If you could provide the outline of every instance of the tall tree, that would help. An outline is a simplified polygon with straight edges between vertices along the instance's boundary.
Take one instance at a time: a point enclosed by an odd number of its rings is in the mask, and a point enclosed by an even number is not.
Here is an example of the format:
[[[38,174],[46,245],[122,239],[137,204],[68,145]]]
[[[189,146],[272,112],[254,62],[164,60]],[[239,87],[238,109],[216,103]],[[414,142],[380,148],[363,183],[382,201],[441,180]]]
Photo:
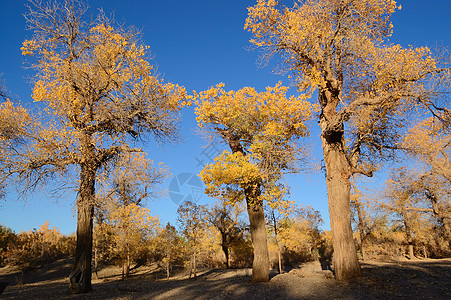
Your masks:
[[[35,32],[32,38],[23,42],[22,53],[33,57],[30,63],[37,72],[32,98],[45,105],[47,114],[39,127],[34,128],[29,140],[9,156],[8,163],[28,187],[34,187],[45,180],[69,172],[77,172],[79,178],[77,193],[77,244],[74,264],[70,277],[70,288],[73,293],[88,292],[92,289],[91,280],[92,238],[96,182],[99,174],[110,167],[114,167],[114,163],[120,154],[143,151],[138,148],[131,148],[130,143],[151,134],[159,141],[175,140],[177,136],[175,112],[179,110],[185,97],[185,90],[177,85],[163,82],[154,74],[152,65],[148,61],[148,47],[140,44],[138,31],[117,26],[102,13],[92,23],[85,19],[86,5],[76,0],[42,2],[37,0],[30,0],[29,12],[25,15],[29,28]]]
[[[396,148],[401,130],[406,123],[405,114],[414,106],[431,106],[434,94],[429,89],[428,81],[436,76],[447,76],[449,69],[440,69],[427,47],[415,48],[405,48],[387,43],[393,27],[389,19],[390,15],[398,8],[394,0],[304,0],[296,1],[293,7],[284,7],[274,0],[260,0],[255,6],[250,8],[245,28],[253,33],[252,43],[265,49],[268,57],[275,53],[282,53],[287,69],[293,73],[300,91],[311,94],[318,89],[318,102],[321,108],[319,120],[325,167],[327,175],[326,181],[334,249],[334,262],[336,279],[347,280],[360,275],[350,218],[350,192],[352,175],[357,173],[372,176],[378,162],[393,155],[392,149]]]
[[[226,199],[232,203],[245,200],[250,224],[250,229],[254,251],[252,281],[269,281],[269,258],[268,254],[266,225],[263,205],[265,200],[274,208],[287,204],[280,197],[287,191],[280,181],[284,173],[297,170],[297,164],[300,158],[305,158],[304,153],[297,143],[298,138],[308,135],[308,131],[304,122],[311,117],[313,107],[302,97],[286,97],[287,88],[279,84],[274,87],[267,87],[265,92],[258,93],[255,89],[248,87],[235,91],[226,92],[221,84],[195,96],[201,100],[196,109],[197,119],[200,127],[205,128],[214,136],[219,136],[229,147],[231,151],[224,151],[213,163],[206,166],[201,172],[202,179],[207,186],[206,193]]]

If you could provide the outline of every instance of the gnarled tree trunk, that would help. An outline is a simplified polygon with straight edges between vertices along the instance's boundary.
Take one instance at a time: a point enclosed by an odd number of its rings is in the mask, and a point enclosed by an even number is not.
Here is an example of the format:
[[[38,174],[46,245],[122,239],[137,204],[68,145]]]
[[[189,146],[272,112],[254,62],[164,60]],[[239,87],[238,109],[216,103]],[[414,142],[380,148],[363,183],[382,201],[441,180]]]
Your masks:
[[[86,293],[92,290],[91,281],[91,267],[93,239],[93,219],[94,211],[95,189],[95,184],[96,168],[91,164],[86,163],[81,164],[80,179],[80,185],[79,196],[77,202],[77,241],[74,266],[69,277],[70,281],[70,291],[73,293]]]
[[[269,258],[267,242],[267,238],[265,217],[263,207],[263,201],[257,198],[260,194],[260,185],[256,189],[248,188],[245,189],[247,210],[249,216],[251,237],[254,248],[254,254],[252,270],[252,282],[264,282],[269,281]]]
[[[403,212],[402,216],[405,227],[406,233],[406,238],[408,243],[409,259],[413,260],[417,258],[414,255],[414,247],[413,242],[412,231],[410,225],[410,220],[407,219],[407,217],[406,212]]]
[[[347,159],[344,147],[344,142],[343,131],[339,129],[332,131],[329,130],[323,115],[319,122],[323,131],[321,135],[324,159],[327,176],[326,180],[328,193],[328,201],[334,253],[333,258],[336,280],[348,280],[360,276],[360,267],[358,261],[351,224],[350,195],[350,190],[351,186],[350,179],[351,175],[349,163]]]
[[[229,261],[229,248],[228,237],[226,233],[225,232],[221,232],[222,239],[222,243],[221,246],[223,251],[225,255],[226,263],[226,267],[228,270],[230,266]]]
[[[449,248],[451,251],[451,216],[448,208],[448,212],[444,209],[439,206],[438,200],[436,196],[433,191],[429,190],[428,191],[426,195],[428,197],[432,204],[433,210],[433,214],[438,218],[439,218],[443,225],[445,233],[445,238],[447,239]]]

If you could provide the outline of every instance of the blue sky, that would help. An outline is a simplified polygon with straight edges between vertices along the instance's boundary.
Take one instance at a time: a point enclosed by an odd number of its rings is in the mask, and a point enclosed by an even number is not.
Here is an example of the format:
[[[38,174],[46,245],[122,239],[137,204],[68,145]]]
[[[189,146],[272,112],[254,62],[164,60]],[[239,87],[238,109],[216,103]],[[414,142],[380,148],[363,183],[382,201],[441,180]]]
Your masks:
[[[204,89],[223,81],[226,89],[238,89],[244,86],[252,86],[260,90],[279,81],[289,84],[288,78],[275,74],[273,66],[260,67],[257,63],[259,51],[250,51],[249,33],[243,30],[248,6],[254,5],[256,1],[244,0],[215,1],[209,0],[196,1],[178,0],[126,0],[91,0],[89,13],[95,15],[100,7],[108,13],[114,12],[116,21],[142,29],[144,43],[150,46],[154,64],[165,80],[184,85],[188,91]],[[392,16],[394,34],[391,41],[406,46],[451,47],[451,0],[412,0],[398,2],[404,7]],[[23,68],[23,59],[19,49],[23,40],[32,35],[26,28],[24,16],[26,0],[1,0],[0,5],[0,72],[10,94],[26,106],[31,104],[31,86],[27,79],[34,73]],[[0,206],[0,223],[18,232],[35,228],[49,220],[51,226],[57,226],[64,233],[74,232],[76,228],[73,206],[74,195],[70,193],[63,199],[50,199],[43,193],[36,193],[24,201],[17,201],[14,194],[9,194]],[[169,166],[174,178],[183,173],[198,174],[200,167],[198,160],[208,161],[204,151],[209,144],[195,133],[197,127],[192,107],[182,111],[181,128],[183,140],[176,144],[167,145],[162,148],[151,142],[143,147],[154,161],[164,163]],[[300,174],[289,177],[287,181],[291,188],[291,199],[300,204],[309,205],[320,211],[326,223],[325,228],[329,228],[326,187],[323,174],[318,172],[311,174]],[[168,222],[175,223],[177,206],[168,196],[147,202],[154,215],[159,215],[162,224]],[[320,163],[321,153],[318,126],[314,121],[311,125],[311,137],[307,142],[311,145],[316,165]],[[376,188],[384,176],[380,173],[370,181]],[[203,195],[199,203],[208,203],[212,201]],[[179,194],[189,193],[185,186]],[[162,187],[168,189],[170,178]]]

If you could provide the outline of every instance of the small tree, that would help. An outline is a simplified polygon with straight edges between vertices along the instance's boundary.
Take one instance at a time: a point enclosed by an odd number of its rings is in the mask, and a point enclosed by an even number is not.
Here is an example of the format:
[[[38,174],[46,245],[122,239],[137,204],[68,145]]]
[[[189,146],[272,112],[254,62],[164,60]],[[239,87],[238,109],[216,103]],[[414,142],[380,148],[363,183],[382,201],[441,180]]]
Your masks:
[[[29,129],[29,140],[9,153],[7,164],[11,167],[10,172],[19,175],[26,188],[33,188],[46,179],[52,179],[57,175],[66,175],[70,172],[76,172],[79,178],[77,204],[77,245],[73,270],[70,275],[70,287],[72,292],[89,292],[91,288],[92,237],[96,182],[100,173],[113,165],[115,160],[121,153],[142,152],[139,148],[129,147],[131,142],[151,134],[161,142],[176,139],[176,112],[180,109],[185,93],[184,89],[174,84],[162,82],[153,72],[153,68],[147,58],[147,47],[141,44],[136,31],[117,26],[102,13],[92,22],[85,21],[84,14],[87,8],[83,3],[74,0],[41,2],[37,0],[31,0],[29,10],[25,16],[30,29],[34,31],[34,37],[23,42],[22,54],[37,58],[30,63],[37,72],[32,98],[46,106],[47,119],[42,119],[41,125]]]
[[[122,267],[122,277],[125,278],[129,276],[130,266],[131,261],[137,259],[144,248],[148,248],[151,240],[156,234],[157,229],[159,223],[158,219],[150,215],[150,209],[134,204],[122,205],[119,203],[110,202],[108,209],[108,217],[106,221],[102,226],[107,226],[113,234],[112,244],[113,254],[120,258]]]
[[[153,166],[153,162],[146,158],[143,153],[127,153],[120,156],[119,161],[115,162],[115,168],[104,178],[99,182],[99,188],[102,192],[98,194],[95,213],[99,234],[96,235],[96,244],[102,243],[102,239],[108,238],[109,242],[113,244],[115,249],[113,255],[117,255],[121,258],[123,273],[123,277],[128,277],[130,268],[130,259],[136,259],[143,247],[156,232],[156,228],[158,225],[158,220],[150,215],[150,210],[142,206],[146,199],[157,196],[156,185],[161,183],[167,175],[167,170],[161,163],[159,168]],[[97,266],[97,257],[95,257],[95,266]],[[98,250],[96,246],[95,256]]]
[[[241,226],[238,219],[243,211],[241,207],[238,203],[232,205],[228,204],[224,200],[220,200],[219,202],[208,211],[208,221],[220,232],[221,238],[221,247],[224,253],[225,257],[225,264],[227,269],[231,266],[229,261],[230,257],[229,252],[231,244],[238,239],[242,237],[244,230],[243,226]]]
[[[414,243],[415,237],[419,232],[418,228],[421,210],[418,209],[420,200],[417,196],[413,187],[411,184],[414,180],[411,174],[409,174],[405,168],[400,168],[394,171],[386,183],[386,197],[388,201],[382,205],[384,208],[398,216],[406,238],[408,245],[409,259],[415,259],[414,250]]]
[[[165,270],[167,279],[169,279],[173,265],[179,263],[180,265],[183,261],[186,249],[182,237],[178,233],[175,227],[168,223],[164,228],[160,229],[156,237],[151,241],[152,256],[163,264]]]
[[[197,278],[197,261],[201,247],[201,238],[205,235],[205,231],[207,223],[207,214],[206,207],[202,205],[198,205],[189,201],[187,201],[180,205],[177,211],[178,216],[177,219],[180,225],[180,227],[188,243],[188,247],[190,254],[190,268],[189,266],[190,274],[189,278],[193,274],[194,278]]]
[[[412,128],[404,138],[403,145],[407,152],[412,155],[423,163],[425,168],[425,173],[421,174],[416,182],[418,190],[423,193],[429,201],[432,207],[432,211],[442,223],[444,228],[446,238],[449,244],[449,248],[451,251],[451,205],[450,201],[451,195],[450,191],[451,183],[451,137],[449,125],[445,122],[440,122],[432,118],[424,120]],[[440,114],[444,118],[447,114]]]

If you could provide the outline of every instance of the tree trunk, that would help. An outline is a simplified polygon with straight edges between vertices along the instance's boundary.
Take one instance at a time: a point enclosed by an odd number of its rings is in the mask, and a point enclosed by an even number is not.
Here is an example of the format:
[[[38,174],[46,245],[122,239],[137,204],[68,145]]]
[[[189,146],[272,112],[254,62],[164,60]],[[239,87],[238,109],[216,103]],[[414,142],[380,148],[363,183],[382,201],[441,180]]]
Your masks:
[[[224,233],[222,233],[222,249],[225,255],[226,261],[226,267],[228,270],[230,266],[229,263],[229,249],[227,239],[227,235]]]
[[[406,233],[406,239],[408,243],[409,259],[415,259],[414,253],[413,240],[410,224],[410,222],[407,216],[407,212],[405,211],[403,211],[401,215],[402,215],[403,221],[405,227]]]
[[[408,246],[409,254],[409,258],[412,260],[417,258],[414,255],[414,249],[412,241],[411,243],[410,241]]]
[[[431,201],[433,209],[433,214],[438,217],[441,221],[444,227],[445,235],[445,239],[447,240],[449,249],[451,250],[451,216],[442,209],[440,207],[438,203],[438,199],[433,192],[434,191],[428,190],[429,194],[427,196]]]
[[[127,248],[127,255],[125,259],[123,260],[122,273],[122,279],[128,278],[129,277],[130,267],[130,259],[128,245]]]
[[[444,227],[445,233],[445,237],[448,241],[448,246],[451,251],[451,218],[445,217],[442,220],[443,225]]]
[[[193,276],[196,280],[197,276],[197,267],[196,254],[194,254],[193,259]]]
[[[349,280],[360,275],[360,267],[358,261],[351,224],[350,195],[350,176],[351,176],[349,163],[345,154],[343,131],[338,130],[330,132],[327,128],[326,120],[323,115],[320,120],[322,135],[321,135],[324,159],[327,177],[328,202],[329,208],[334,255],[333,263],[337,280]]]
[[[98,245],[97,238],[94,245],[94,269],[95,279],[98,279]]]
[[[167,280],[169,280],[170,276],[170,267],[169,258],[166,263],[166,270]]]
[[[252,282],[265,282],[269,281],[269,258],[267,242],[266,224],[262,200],[259,198],[261,194],[261,184],[257,182],[254,188],[252,183],[248,183],[250,184],[242,187],[244,190],[246,200],[247,210],[249,217],[251,237],[254,249],[253,252]],[[233,153],[239,152],[245,155],[244,151],[237,136],[228,136],[227,138],[230,147]],[[224,136],[228,135],[222,132]]]
[[[281,254],[280,244],[279,243],[278,236],[278,232],[277,221],[274,213],[274,209],[270,212],[272,213],[271,215],[273,223],[273,227],[274,231],[275,240],[277,248],[278,260],[278,264],[279,274],[282,274]]]
[[[82,164],[80,174],[80,183],[79,196],[77,200],[77,241],[74,266],[69,277],[70,281],[70,291],[73,293],[86,293],[92,290],[91,281],[91,266],[93,242],[93,219],[94,211],[95,189],[95,184],[96,170],[91,164]]]
[[[364,246],[366,237],[365,232],[365,228],[364,223],[363,214],[360,201],[357,197],[355,197],[354,204],[356,208],[358,219],[358,226],[360,242],[360,248],[362,256],[362,261],[366,260],[365,245]]]
[[[262,200],[259,200],[257,195],[260,190],[258,186],[258,192],[249,188],[245,189],[247,208],[250,224],[251,237],[254,248],[254,254],[252,270],[252,282],[264,282],[269,281],[269,257],[267,243],[266,225]]]

